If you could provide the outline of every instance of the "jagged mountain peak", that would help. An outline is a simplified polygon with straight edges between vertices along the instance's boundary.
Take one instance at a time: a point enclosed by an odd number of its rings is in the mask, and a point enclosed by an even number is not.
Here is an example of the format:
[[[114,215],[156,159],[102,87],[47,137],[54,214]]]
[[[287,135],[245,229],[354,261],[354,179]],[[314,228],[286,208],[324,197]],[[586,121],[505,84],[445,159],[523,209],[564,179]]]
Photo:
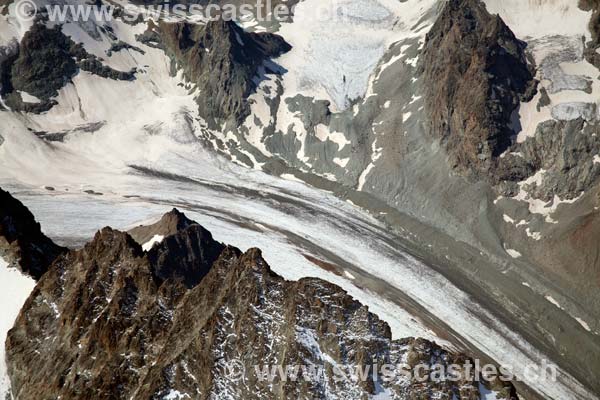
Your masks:
[[[475,175],[498,182],[494,172],[496,158],[511,145],[514,134],[510,127],[511,115],[521,102],[529,99],[535,94],[536,82],[534,78],[533,66],[529,64],[525,52],[525,43],[520,41],[498,15],[491,15],[480,0],[453,0],[447,3],[426,38],[422,61],[426,85],[425,102],[429,115],[431,132],[444,143],[452,166],[463,173]]]
[[[176,229],[179,230],[196,223],[190,219],[182,212],[177,209],[178,208],[173,208],[172,210],[162,216],[161,222],[166,223],[176,223]]]
[[[159,243],[155,245],[148,251],[147,256],[152,266],[153,272],[160,283],[170,279],[183,282],[189,288],[197,285],[208,272],[225,247],[224,245],[214,240],[211,233],[198,224],[192,224],[165,238]]]
[[[113,255],[118,256],[122,253],[127,253],[134,257],[141,257],[144,253],[140,244],[135,241],[128,233],[117,230],[110,227],[105,227],[98,231],[95,235],[92,241],[86,244],[84,248],[85,252],[91,257],[100,257],[106,255]]]
[[[208,272],[226,246],[214,240],[211,233],[199,224],[187,217],[174,207],[170,212],[163,215],[158,222],[150,225],[142,225],[130,230],[128,234],[145,250],[158,286],[168,280],[180,281],[188,288],[195,287]]]
[[[0,188],[0,255],[5,256],[6,260],[11,262],[23,272],[38,280],[46,271],[54,260],[68,249],[57,245],[42,232],[40,225],[35,219],[32,213],[18,200]]]
[[[197,224],[191,224],[146,252],[126,233],[104,227],[84,249],[70,252],[56,261],[31,294],[7,339],[7,360],[13,395],[17,398],[105,399],[212,398],[222,394],[245,399],[332,398],[332,393],[345,398],[366,398],[382,392],[407,398],[428,394],[474,399],[484,398],[483,387],[467,374],[456,383],[429,381],[423,384],[402,375],[390,382],[379,382],[371,375],[359,380],[339,380],[331,368],[345,366],[350,368],[371,363],[397,365],[401,363],[413,368],[420,363],[427,365],[463,362],[466,356],[445,351],[433,343],[418,339],[392,340],[389,326],[339,287],[316,278],[288,281],[272,272],[259,249],[253,248],[243,252],[234,247],[221,245],[217,255],[210,233]],[[277,379],[269,381],[256,374],[254,365],[324,365],[324,374],[313,380],[308,374],[302,381]],[[194,287],[182,285],[176,274],[157,281],[156,272],[163,273],[165,264],[156,263],[158,253],[181,267],[200,257],[209,269]],[[222,365],[230,360],[244,366],[243,379],[232,379]],[[505,383],[492,392],[513,400],[514,389]]]
[[[281,37],[270,33],[254,33],[246,32],[233,21],[216,20],[203,25],[183,22],[177,23],[160,22],[157,29],[158,40],[177,67],[182,69],[186,78],[190,83],[195,84],[199,94],[196,98],[200,108],[200,115],[207,119],[209,124],[213,127],[217,120],[225,120],[232,118],[239,122],[243,121],[250,111],[247,99],[256,87],[255,78],[258,78],[259,67],[266,61],[292,48]],[[152,30],[151,35],[155,35],[156,31]]]
[[[168,236],[173,235],[189,226],[197,224],[196,222],[188,218],[184,213],[180,212],[177,208],[173,208],[172,210],[165,214],[155,223],[147,225],[141,225],[130,230],[128,232],[139,244],[143,245],[151,241],[156,237],[156,241],[159,241]]]

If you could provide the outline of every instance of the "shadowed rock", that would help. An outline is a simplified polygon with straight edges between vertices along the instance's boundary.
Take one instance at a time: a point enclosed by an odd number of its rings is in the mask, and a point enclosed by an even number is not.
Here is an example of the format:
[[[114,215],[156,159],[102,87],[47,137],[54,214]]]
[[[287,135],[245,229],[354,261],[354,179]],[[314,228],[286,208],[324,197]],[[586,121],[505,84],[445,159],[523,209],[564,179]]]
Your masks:
[[[27,301],[7,339],[7,362],[13,396],[24,399],[152,399],[179,398],[210,399],[225,395],[239,399],[281,399],[302,398],[325,399],[334,394],[340,398],[365,398],[385,390],[402,398],[420,398],[431,395],[446,398],[480,399],[479,389],[472,376],[464,376],[456,382],[429,381],[420,383],[402,375],[392,382],[378,383],[371,375],[362,380],[339,380],[333,369],[337,366],[362,366],[375,364],[407,364],[409,369],[420,363],[445,365],[466,361],[465,355],[451,353],[430,342],[420,339],[392,340],[389,326],[339,287],[316,278],[287,281],[273,272],[258,249],[244,251],[214,242],[208,231],[175,210],[161,219],[165,226],[174,223],[183,227],[147,252],[126,233],[104,228],[82,249],[62,255],[42,278]],[[307,375],[300,380],[266,379],[253,366],[310,365],[323,366],[323,375]],[[233,379],[223,365],[234,360],[245,369],[241,379]],[[511,385],[497,385],[497,395],[515,399]]]
[[[22,203],[0,188],[0,254],[22,271],[37,280],[46,272],[52,262],[61,254],[67,251],[67,249],[57,245],[42,233],[40,225],[29,210]]]
[[[441,141],[448,154],[451,166],[462,173],[496,180],[493,173],[497,157],[510,146],[513,132],[510,127],[511,115],[521,101],[529,100],[534,94],[536,85],[532,68],[525,58],[525,44],[517,39],[500,17],[490,15],[481,0],[449,0],[427,36],[421,63],[425,80],[425,104],[430,120],[431,133]]]
[[[23,38],[15,51],[0,63],[0,93],[5,99],[8,106],[13,110],[40,113],[48,110],[56,104],[54,97],[58,95],[58,91],[66,85],[81,70],[106,78],[118,80],[129,80],[134,79],[134,71],[117,71],[105,65],[95,56],[87,52],[82,45],[76,43],[62,32],[60,24],[50,29],[41,23],[36,23],[24,34]],[[40,102],[36,104],[24,102],[19,91],[25,92],[38,98]]]
[[[204,25],[195,25],[187,23],[172,23],[160,22],[158,26],[150,25],[145,39],[154,38],[172,59],[176,67],[182,69],[187,80],[197,86],[197,99],[202,117],[214,120],[225,120],[232,117],[238,122],[243,121],[249,114],[248,96],[255,90],[260,66],[267,60],[292,49],[281,37],[270,33],[247,33],[234,22],[220,19],[216,21],[211,21]]]
[[[196,223],[188,218],[178,210],[175,207],[173,210],[163,215],[161,219],[155,223],[150,225],[141,225],[128,231],[128,232],[138,243],[142,245],[150,241],[153,237],[158,236],[166,237],[174,234]]]

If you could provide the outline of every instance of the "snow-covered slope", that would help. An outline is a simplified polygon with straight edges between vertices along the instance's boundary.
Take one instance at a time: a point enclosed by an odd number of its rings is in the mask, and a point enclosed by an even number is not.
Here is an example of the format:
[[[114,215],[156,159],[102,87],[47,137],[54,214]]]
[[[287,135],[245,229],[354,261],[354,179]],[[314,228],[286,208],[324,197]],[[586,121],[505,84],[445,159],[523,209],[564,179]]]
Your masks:
[[[566,0],[483,0],[491,14],[499,14],[515,34],[523,40],[552,36],[586,36],[587,40],[591,37],[588,26],[592,13],[581,10],[578,6],[578,1]]]
[[[290,72],[284,75],[283,82],[286,97],[292,97],[299,93],[316,99],[331,100],[335,110],[343,110],[350,105],[351,101],[362,97],[367,93],[368,83],[378,63],[391,44],[407,38],[424,36],[430,26],[432,21],[425,18],[436,2],[435,0],[412,0],[401,2],[390,0],[326,1],[309,0],[299,3],[295,10],[296,23],[283,25],[279,33],[294,46],[292,50],[276,61]]]
[[[5,399],[9,392],[10,386],[7,375],[5,360],[5,348],[4,344],[6,339],[8,330],[12,328],[13,324],[19,313],[23,304],[33,289],[35,281],[14,268],[9,268],[7,263],[0,257],[0,305],[1,309],[0,328],[0,398]]]

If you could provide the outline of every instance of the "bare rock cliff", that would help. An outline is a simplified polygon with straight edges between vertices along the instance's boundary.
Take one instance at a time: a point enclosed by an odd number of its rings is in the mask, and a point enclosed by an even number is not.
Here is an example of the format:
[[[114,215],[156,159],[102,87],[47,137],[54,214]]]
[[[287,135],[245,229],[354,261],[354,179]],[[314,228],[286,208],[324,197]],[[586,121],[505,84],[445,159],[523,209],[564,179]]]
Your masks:
[[[8,370],[14,399],[204,399],[227,398],[245,399],[340,398],[365,399],[382,392],[411,400],[436,395],[440,398],[479,399],[489,390],[466,375],[456,382],[429,380],[420,383],[405,376],[383,383],[372,375],[363,380],[339,379],[334,369],[340,366],[362,366],[385,363],[406,365],[409,370],[420,362],[426,365],[460,363],[466,359],[465,355],[452,353],[422,339],[392,340],[389,326],[337,286],[315,278],[290,282],[273,273],[258,249],[243,251],[217,243],[201,225],[193,223],[172,234],[146,252],[129,234],[105,227],[83,249],[63,254],[42,278],[25,304],[6,342]],[[302,371],[296,379],[286,379],[276,374],[270,379],[258,371],[278,365],[321,366],[320,373]],[[517,398],[511,385],[488,385],[501,398]],[[232,376],[232,370],[224,367],[232,363],[242,374]],[[173,212],[162,220],[173,219]]]
[[[531,98],[535,93],[536,84],[532,67],[525,57],[525,44],[518,40],[498,15],[490,15],[481,0],[449,0],[427,36],[421,60],[421,66],[426,84],[425,95],[425,106],[430,119],[430,132],[443,143],[452,167],[460,173],[498,180],[493,176],[497,157],[509,147],[514,133],[510,127],[511,115],[521,101]]]

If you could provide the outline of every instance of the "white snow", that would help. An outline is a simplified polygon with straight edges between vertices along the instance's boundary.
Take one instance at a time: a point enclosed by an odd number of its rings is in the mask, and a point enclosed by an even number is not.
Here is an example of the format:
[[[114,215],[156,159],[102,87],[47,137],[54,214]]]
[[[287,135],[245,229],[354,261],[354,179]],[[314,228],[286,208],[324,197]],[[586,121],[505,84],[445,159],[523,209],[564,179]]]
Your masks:
[[[571,199],[562,199],[557,195],[550,201],[546,201],[532,197],[527,189],[531,186],[541,186],[545,175],[547,171],[543,169],[540,169],[532,176],[518,183],[519,189],[519,193],[514,198],[515,200],[527,202],[530,213],[544,216],[547,223],[557,223],[550,217],[556,211],[561,204],[573,204],[583,197],[585,193],[581,193],[578,197]],[[535,238],[537,235],[530,233],[528,228],[528,235]],[[510,222],[506,219],[511,217],[504,216],[504,221]]]
[[[498,400],[497,394],[499,393],[492,391],[487,388],[480,382],[478,383],[479,387],[478,387],[480,395],[480,400]]]
[[[375,380],[374,384],[376,393],[370,397],[371,399],[372,400],[393,400],[394,397],[393,393],[390,389],[384,388],[378,380]]]
[[[588,323],[582,319],[578,317],[575,317],[576,320],[586,331],[591,332],[591,329]]]
[[[358,191],[362,191],[366,182],[367,177],[371,171],[375,166],[375,164],[374,163],[370,163],[361,174],[359,178],[357,189]]]
[[[503,220],[508,223],[514,224],[515,223],[514,219],[513,219],[509,216],[505,214],[503,214]]]
[[[391,0],[309,0],[299,3],[295,9],[294,24],[283,24],[279,32],[294,48],[278,60],[289,72],[284,79],[284,86],[289,96],[300,93],[317,98],[331,100],[336,110],[344,109],[349,106],[350,100],[365,95],[369,80],[380,59],[391,44],[403,38],[423,36],[426,32],[421,25],[415,32],[410,29],[435,5],[436,0],[410,0],[403,2]]]
[[[551,113],[553,118],[562,121],[569,121],[581,118],[586,121],[592,121],[596,118],[597,112],[595,103],[575,102],[568,102],[559,104],[553,107]]]
[[[325,141],[329,140],[338,145],[338,151],[340,151],[347,145],[352,143],[345,137],[344,133],[335,131],[331,132],[327,126],[323,124],[319,124],[315,126],[314,132],[316,137],[321,141]]]
[[[20,310],[25,301],[35,286],[34,280],[24,275],[17,269],[8,267],[8,263],[0,257],[0,303],[2,306],[2,317],[0,320],[0,398],[4,399],[10,387],[7,375],[5,360],[5,344],[7,333],[11,329]]]
[[[551,295],[547,295],[546,294],[545,299],[554,305],[558,308],[562,310],[564,310],[563,308],[558,301],[554,299]]]
[[[356,279],[354,275],[347,271],[344,271],[344,275],[348,278],[353,280]]]
[[[577,1],[571,0],[483,0],[491,14],[499,14],[519,39],[536,38],[558,35],[571,36],[586,36],[589,41],[590,35],[588,27],[592,12],[586,12],[579,9]]]
[[[538,125],[542,122],[547,121],[552,119],[551,110],[548,106],[542,108],[538,112],[537,107],[538,103],[542,95],[540,91],[538,91],[532,100],[526,103],[521,103],[519,109],[515,112],[519,115],[517,119],[520,124],[520,129],[515,129],[514,127],[515,123],[513,121],[513,129],[517,135],[517,142],[520,143],[524,142],[528,138],[534,136]]]
[[[181,400],[186,398],[190,398],[191,397],[187,394],[183,394],[180,392],[176,390],[172,389],[170,389],[169,393],[163,397],[163,400]]]
[[[20,94],[23,101],[23,102],[28,103],[34,103],[34,104],[42,102],[41,101],[41,100],[35,96],[32,95],[24,91],[18,91],[19,95]]]
[[[162,241],[164,238],[164,236],[162,235],[154,235],[150,240],[142,245],[142,249],[145,251],[149,251],[154,245],[154,244],[162,242]]]
[[[527,227],[526,229],[526,233],[528,237],[532,238],[532,239],[537,241],[541,240],[541,232],[532,231],[531,228]]]
[[[508,248],[506,248],[505,251],[513,258],[519,258],[523,255],[521,253],[516,250]]]
[[[348,163],[350,160],[350,158],[347,158],[341,159],[337,157],[336,156],[333,160],[333,162],[343,168],[345,168]]]
[[[589,24],[592,13],[580,10],[577,1],[569,0],[484,0],[490,12],[499,14],[518,37],[528,42],[528,49],[533,55],[538,68],[537,78],[540,82],[540,89],[545,88],[551,104],[537,109],[542,94],[541,89],[531,101],[521,104],[511,125],[517,134],[517,142],[521,143],[534,135],[539,124],[552,119],[568,121],[581,117],[590,122],[598,118],[597,110],[600,103],[600,82],[598,78],[600,71],[583,58],[583,42],[591,39]],[[583,90],[582,82],[592,81],[590,94]]]
[[[30,21],[20,17],[18,12],[16,12],[19,2],[15,1],[6,6],[2,7],[2,11],[8,11],[1,14],[0,17],[0,46],[5,46],[10,43],[15,39],[21,40],[26,32],[33,26],[33,20]]]
[[[284,179],[304,184],[305,182],[300,179],[299,179],[295,176],[291,174],[281,174],[280,177]]]

